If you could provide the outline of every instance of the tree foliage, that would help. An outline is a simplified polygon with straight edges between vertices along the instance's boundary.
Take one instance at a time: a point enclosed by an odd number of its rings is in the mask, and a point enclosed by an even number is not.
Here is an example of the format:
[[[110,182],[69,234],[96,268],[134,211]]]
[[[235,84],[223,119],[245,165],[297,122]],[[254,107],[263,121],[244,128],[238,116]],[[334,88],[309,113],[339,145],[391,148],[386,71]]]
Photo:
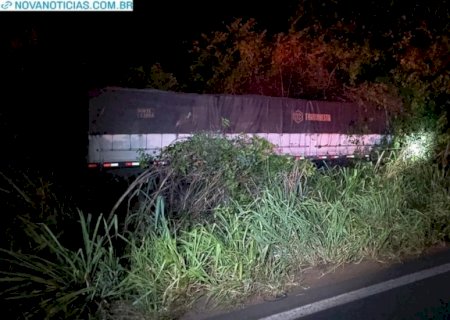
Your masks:
[[[396,132],[400,134],[426,129],[437,131],[440,149],[449,149],[450,134],[448,120],[450,84],[449,65],[449,11],[445,3],[430,3],[420,0],[415,0],[407,5],[396,0],[390,1],[380,0],[348,7],[347,1],[324,0],[320,2],[309,0],[301,0],[298,11],[290,18],[290,28],[285,32],[271,35],[267,30],[261,30],[255,20],[237,19],[226,26],[225,30],[202,35],[201,40],[195,42],[192,50],[193,60],[191,71],[194,88],[198,91],[207,93],[256,94],[297,98],[351,101],[362,103],[369,106],[384,109],[392,121]]]
[[[225,31],[215,31],[208,35],[204,34],[201,40],[194,42],[192,53],[194,57],[194,62],[191,67],[192,77],[198,88],[203,88],[202,92],[236,93],[234,94],[250,93],[277,96],[329,99],[344,98],[345,85],[349,84],[353,85],[358,81],[363,69],[368,65],[379,60],[381,55],[378,50],[373,50],[368,43],[354,44],[329,34],[328,30],[316,25],[298,31],[293,28],[287,32],[268,37],[266,30],[258,31],[256,22],[252,20],[245,21],[238,19],[227,26]]]
[[[126,81],[127,86],[133,87],[144,88],[151,88],[163,90],[178,90],[180,87],[177,79],[174,74],[166,72],[158,62],[148,67],[146,66],[140,66],[130,69],[129,74]]]
[[[194,62],[191,66],[192,78],[197,87],[202,87],[204,92],[223,92],[239,94],[240,93],[254,93],[265,94],[264,85],[258,87],[257,84],[264,79],[265,69],[266,65],[270,62],[270,53],[271,49],[270,44],[267,40],[265,32],[256,30],[256,22],[252,19],[245,21],[241,19],[237,19],[226,27],[226,31],[216,31],[209,34],[203,34],[200,40],[194,42],[193,48],[191,51],[194,57]]]
[[[444,148],[450,139],[448,118],[450,82],[449,67],[449,22],[450,12],[445,0],[438,3],[421,0],[412,0],[406,4],[398,0],[381,0],[349,5],[350,1],[323,0],[319,2],[312,0],[300,0],[298,8],[289,19],[290,27],[285,32],[273,33],[260,27],[254,19],[234,19],[222,29],[203,34],[194,42],[191,51],[190,79],[182,89],[202,93],[253,94],[309,99],[359,102],[370,107],[384,109],[389,116],[397,133],[405,133],[425,129],[438,131]],[[155,65],[150,68],[136,68],[128,80],[136,86],[173,90],[181,89],[174,75],[163,71],[160,65]]]

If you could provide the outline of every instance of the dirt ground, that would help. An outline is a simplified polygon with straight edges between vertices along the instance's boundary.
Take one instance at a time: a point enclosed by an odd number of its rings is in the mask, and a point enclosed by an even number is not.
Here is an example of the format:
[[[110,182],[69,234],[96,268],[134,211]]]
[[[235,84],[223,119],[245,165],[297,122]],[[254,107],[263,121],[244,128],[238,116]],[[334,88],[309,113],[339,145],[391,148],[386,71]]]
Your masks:
[[[251,296],[242,303],[231,308],[220,307],[220,302],[217,307],[212,307],[214,303],[208,303],[204,300],[199,300],[190,311],[178,319],[183,320],[205,320],[216,315],[236,310],[242,309],[249,306],[270,301],[281,299],[287,295],[303,295],[308,294],[308,290],[314,288],[323,287],[355,278],[376,273],[387,269],[398,263],[404,263],[408,261],[419,257],[418,255],[401,257],[394,260],[381,261],[366,260],[356,263],[350,263],[339,266],[325,265],[303,269],[295,278],[295,282],[299,284],[292,287],[286,292],[275,297],[261,296]],[[430,255],[450,248],[450,243],[443,243],[430,248],[421,254],[420,256]]]

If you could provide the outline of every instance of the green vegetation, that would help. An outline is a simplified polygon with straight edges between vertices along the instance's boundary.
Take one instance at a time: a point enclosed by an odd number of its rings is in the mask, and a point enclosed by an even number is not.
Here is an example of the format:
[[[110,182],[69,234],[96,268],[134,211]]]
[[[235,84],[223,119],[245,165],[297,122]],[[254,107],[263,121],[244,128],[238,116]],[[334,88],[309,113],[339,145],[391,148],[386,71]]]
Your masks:
[[[37,318],[71,318],[136,319],[176,317],[200,297],[207,297],[227,303],[235,303],[253,293],[275,295],[296,284],[303,268],[327,263],[336,265],[367,259],[391,259],[423,252],[426,248],[450,239],[450,179],[449,175],[450,133],[448,118],[450,81],[448,27],[448,7],[445,2],[424,8],[421,0],[412,1],[410,6],[398,1],[375,1],[348,6],[347,2],[302,0],[298,11],[291,17],[289,30],[281,34],[259,29],[255,20],[236,19],[222,30],[203,35],[192,47],[193,61],[185,84],[158,64],[132,69],[126,80],[131,86],[213,93],[255,94],[358,102],[385,110],[389,116],[395,153],[379,152],[375,162],[355,162],[343,167],[316,167],[310,162],[274,155],[270,144],[263,140],[239,136],[232,140],[225,139],[220,133],[200,133],[163,151],[160,159],[165,166],[149,166],[124,192],[106,218],[83,214],[55,195],[53,185],[45,180],[0,174],[1,209],[6,213],[2,231],[1,267],[0,284],[3,298],[25,316],[32,313]],[[77,218],[81,232],[72,228]],[[142,154],[143,163],[154,157]],[[124,206],[129,208],[125,214],[118,213]]]
[[[435,154],[443,166],[448,165],[450,154],[450,128],[449,124],[450,96],[450,72],[448,55],[450,51],[448,18],[450,13],[445,1],[441,3],[418,0],[408,2],[383,0],[360,4],[349,1],[324,0],[319,2],[310,0],[302,0],[289,20],[289,26],[282,32],[275,32],[262,26],[254,19],[238,18],[226,24],[222,29],[206,32],[193,42],[190,52],[191,63],[185,80],[177,90],[204,93],[253,94],[308,99],[358,102],[370,108],[379,108],[389,115],[390,132],[401,140],[407,135],[423,131],[431,131],[436,135]],[[161,74],[161,82],[168,77]],[[153,71],[148,77],[157,75]]]
[[[85,217],[80,212],[80,220],[82,239],[82,247],[76,250],[71,250],[61,244],[56,235],[44,224],[38,229],[34,229],[31,236],[38,246],[34,249],[39,253],[32,254],[3,250],[4,262],[9,263],[10,271],[2,271],[0,281],[14,284],[2,294],[11,294],[12,299],[28,299],[33,307],[29,310],[25,310],[25,314],[33,315],[37,318],[66,318],[88,316],[91,310],[97,311],[97,305],[108,299],[120,297],[123,293],[125,288],[121,283],[125,270],[120,263],[120,259],[116,257],[112,237],[117,231],[117,220],[115,219],[108,223],[100,216],[94,224],[91,215]]]
[[[107,219],[100,216],[96,219],[79,213],[81,232],[79,244],[65,243],[45,224],[28,223],[29,233],[35,244],[33,254],[20,251],[2,250],[2,260],[10,265],[8,271],[2,272],[1,283],[7,287],[2,297],[21,303],[32,301],[29,311],[41,318],[70,318],[89,317],[112,318],[132,314],[135,319],[177,317],[201,296],[223,303],[237,303],[252,294],[276,295],[299,282],[297,277],[304,268],[328,263],[336,265],[368,259],[391,259],[423,252],[426,248],[450,239],[450,180],[446,171],[427,160],[408,157],[400,152],[372,163],[356,161],[344,167],[317,167],[307,160],[298,160],[274,155],[266,141],[240,136],[228,141],[222,135],[204,133],[174,145],[163,152],[162,157],[168,165],[150,167],[130,185],[121,201],[128,200],[130,207],[124,221],[119,223],[114,211]],[[132,205],[138,197],[140,206]]]

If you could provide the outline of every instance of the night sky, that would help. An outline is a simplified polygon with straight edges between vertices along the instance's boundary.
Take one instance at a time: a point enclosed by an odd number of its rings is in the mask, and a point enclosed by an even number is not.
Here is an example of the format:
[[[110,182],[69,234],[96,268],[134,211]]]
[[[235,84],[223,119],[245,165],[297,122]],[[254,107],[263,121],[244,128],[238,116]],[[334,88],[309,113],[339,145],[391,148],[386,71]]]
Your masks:
[[[115,76],[127,67],[158,62],[171,72],[182,72],[188,61],[188,51],[194,39],[198,38],[202,32],[221,29],[235,17],[256,18],[262,28],[268,28],[274,32],[288,29],[288,19],[295,11],[298,1],[288,0],[278,0],[276,4],[252,0],[242,1],[232,0],[224,2],[184,1],[154,1],[134,0],[134,12],[119,12],[115,13],[101,12],[79,13],[10,13],[1,15],[2,43],[12,42],[16,38],[24,38],[32,29],[35,34],[36,40],[32,59],[39,59],[60,67],[69,66],[83,67],[88,74],[81,76],[91,83],[97,81],[113,82]],[[18,59],[18,50],[15,50],[13,59]]]
[[[188,52],[192,45],[192,41],[199,38],[202,32],[207,33],[213,30],[221,30],[235,18],[255,18],[260,29],[267,29],[271,34],[288,30],[288,19],[293,16],[301,3],[314,3],[315,15],[323,17],[322,22],[335,21],[336,11],[348,21],[354,18],[359,19],[359,24],[366,24],[366,30],[372,29],[389,28],[391,23],[396,24],[399,17],[405,17],[405,22],[421,19],[421,15],[425,16],[429,23],[449,20],[445,15],[447,0],[416,0],[406,1],[396,0],[340,1],[286,0],[268,1],[246,0],[210,1],[166,1],[134,0],[134,12],[93,12],[61,13],[53,12],[31,13],[0,13],[0,48],[3,58],[0,62],[1,79],[8,84],[12,78],[24,78],[17,69],[28,72],[27,76],[43,78],[47,75],[51,81],[62,76],[75,77],[87,85],[101,85],[114,82],[129,66],[150,65],[159,61],[168,72],[183,73],[190,62]],[[64,74],[52,75],[51,69],[58,73],[63,69],[68,70]],[[40,68],[46,69],[45,75],[40,72]],[[305,22],[311,14],[306,14]]]

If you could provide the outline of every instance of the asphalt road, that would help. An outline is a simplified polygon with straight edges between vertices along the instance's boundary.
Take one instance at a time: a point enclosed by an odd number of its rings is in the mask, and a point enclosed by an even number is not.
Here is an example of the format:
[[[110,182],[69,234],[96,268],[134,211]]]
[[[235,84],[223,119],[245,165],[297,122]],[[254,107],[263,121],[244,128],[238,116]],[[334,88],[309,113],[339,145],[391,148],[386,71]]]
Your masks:
[[[432,277],[404,286],[349,303],[304,317],[296,318],[305,320],[340,319],[450,319],[450,272],[441,275]]]
[[[303,295],[291,294],[281,300],[251,306],[245,309],[215,316],[208,319],[215,320],[283,320],[364,319],[450,319],[450,250],[446,249],[438,253],[396,265],[383,271],[356,277],[352,279],[308,290]]]

